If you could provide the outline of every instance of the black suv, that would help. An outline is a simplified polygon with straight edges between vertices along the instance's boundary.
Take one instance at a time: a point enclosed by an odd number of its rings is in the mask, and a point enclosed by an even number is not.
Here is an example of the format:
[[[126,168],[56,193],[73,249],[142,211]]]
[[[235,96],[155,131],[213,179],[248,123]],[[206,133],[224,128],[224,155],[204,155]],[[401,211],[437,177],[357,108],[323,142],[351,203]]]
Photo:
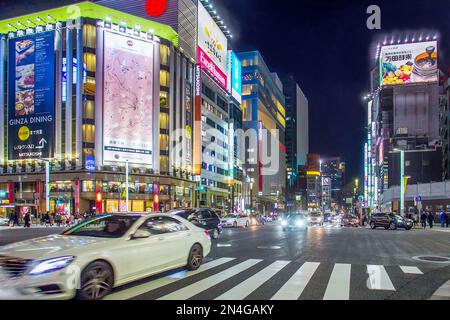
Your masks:
[[[396,230],[398,228],[403,228],[406,230],[410,230],[413,226],[413,220],[404,218],[399,215],[392,213],[376,213],[371,216],[370,222],[370,226],[373,230],[378,227],[383,227],[386,229]]]
[[[189,221],[195,225],[208,231],[213,239],[217,239],[222,231],[222,226],[221,221],[217,213],[211,209],[203,208],[198,208],[196,209],[175,209],[168,212],[168,214],[173,214],[183,218]]]

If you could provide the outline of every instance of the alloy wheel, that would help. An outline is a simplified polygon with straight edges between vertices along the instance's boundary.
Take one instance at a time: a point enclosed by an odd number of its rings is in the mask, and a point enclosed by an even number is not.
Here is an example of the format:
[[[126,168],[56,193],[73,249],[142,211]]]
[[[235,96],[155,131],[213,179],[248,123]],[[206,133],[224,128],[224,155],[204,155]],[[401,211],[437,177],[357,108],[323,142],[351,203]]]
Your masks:
[[[87,269],[85,273],[81,290],[84,298],[92,300],[97,300],[102,298],[108,294],[111,290],[112,284],[112,274],[110,270],[106,266],[100,265],[96,265]]]

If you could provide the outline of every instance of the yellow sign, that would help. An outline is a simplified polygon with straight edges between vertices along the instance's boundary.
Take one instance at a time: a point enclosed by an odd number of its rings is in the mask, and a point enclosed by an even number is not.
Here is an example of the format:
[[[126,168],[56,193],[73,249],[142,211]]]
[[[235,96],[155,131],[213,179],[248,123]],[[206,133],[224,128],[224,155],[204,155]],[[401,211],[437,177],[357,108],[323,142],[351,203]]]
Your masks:
[[[18,136],[21,141],[25,141],[29,139],[30,135],[30,131],[28,127],[24,126],[20,127],[20,128],[18,132]]]
[[[321,175],[320,171],[307,171],[307,176],[319,176]]]

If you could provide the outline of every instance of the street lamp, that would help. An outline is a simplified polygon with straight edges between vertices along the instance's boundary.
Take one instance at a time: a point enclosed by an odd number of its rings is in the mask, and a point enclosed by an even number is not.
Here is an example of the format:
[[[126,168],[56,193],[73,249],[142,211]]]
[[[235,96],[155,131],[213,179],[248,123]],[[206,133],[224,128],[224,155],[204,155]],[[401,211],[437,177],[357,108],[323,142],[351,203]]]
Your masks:
[[[399,153],[400,151],[400,214],[403,218],[404,214],[404,209],[405,201],[404,197],[405,189],[404,182],[405,184],[404,177],[405,179],[404,165],[405,151],[397,148],[396,148],[392,150]]]

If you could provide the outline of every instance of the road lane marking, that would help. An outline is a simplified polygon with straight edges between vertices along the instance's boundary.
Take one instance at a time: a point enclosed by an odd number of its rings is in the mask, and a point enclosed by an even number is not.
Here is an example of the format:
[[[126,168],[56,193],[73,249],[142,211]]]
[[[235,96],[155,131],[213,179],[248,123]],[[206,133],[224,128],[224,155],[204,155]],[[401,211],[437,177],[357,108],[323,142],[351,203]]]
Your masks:
[[[411,266],[400,266],[401,270],[406,274],[415,274],[422,275],[423,273],[419,268]]]
[[[449,300],[450,298],[450,280],[445,283],[434,293],[430,299],[431,300]]]
[[[367,273],[369,274],[369,278],[367,281],[367,287],[372,290],[384,290],[395,291],[395,289],[384,266],[380,265],[367,265]]]
[[[259,246],[256,248],[261,249],[276,250],[278,250],[282,248],[279,246]]]
[[[320,264],[316,262],[305,262],[297,271],[270,300],[298,300],[307,285]]]
[[[232,245],[230,244],[217,244],[217,247],[232,247]]]
[[[334,267],[327,286],[325,294],[323,300],[349,300],[350,294],[350,286],[351,264],[341,264],[337,263]]]
[[[186,300],[234,276],[244,271],[262,261],[264,261],[260,259],[250,259],[232,267],[221,272],[187,286],[169,294],[159,298],[158,300]]]
[[[216,267],[236,259],[234,258],[221,258],[204,264],[200,266],[199,270],[193,271],[189,271],[183,270],[174,274],[161,278],[133,287],[119,291],[120,292],[113,293],[105,297],[104,300],[126,300],[140,295],[162,287],[180,280],[185,279],[200,273]]]
[[[290,261],[276,261],[256,274],[241,283],[223,294],[216,298],[216,300],[243,300],[259,287],[271,278],[290,263]]]

